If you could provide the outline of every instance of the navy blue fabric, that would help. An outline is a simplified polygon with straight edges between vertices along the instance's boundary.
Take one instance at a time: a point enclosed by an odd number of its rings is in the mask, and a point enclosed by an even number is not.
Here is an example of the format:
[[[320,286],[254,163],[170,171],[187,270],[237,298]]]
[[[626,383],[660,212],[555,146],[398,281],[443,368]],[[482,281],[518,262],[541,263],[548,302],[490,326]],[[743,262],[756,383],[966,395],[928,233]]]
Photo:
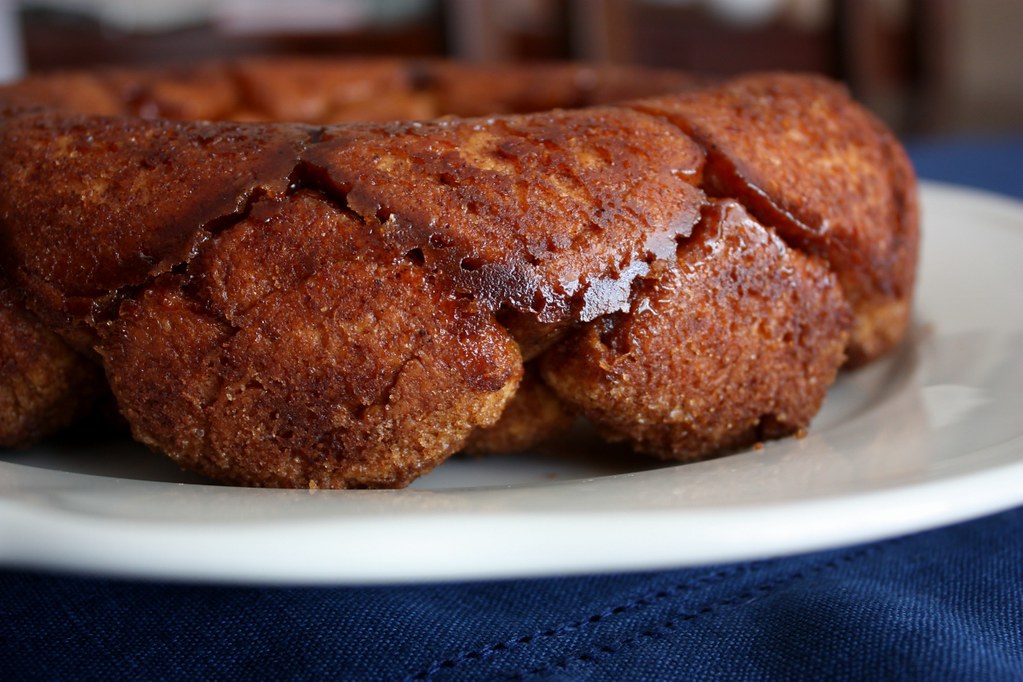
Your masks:
[[[832,679],[977,680],[1023,680],[1023,507],[983,519],[888,541],[781,559],[662,572],[494,582],[361,588],[216,586],[134,581],[11,570],[0,571],[0,680],[45,679],[615,680],[735,679],[748,680]],[[921,176],[1003,191],[1023,198],[1023,139],[912,144],[910,148]]]
[[[943,140],[939,142],[927,140],[910,140],[907,145],[918,175],[922,178],[969,186],[1023,199],[1023,135],[1008,136],[974,136]]]
[[[897,540],[785,559],[655,573],[466,584],[359,588],[256,588],[147,583],[7,571],[0,574],[0,679],[365,679],[369,680],[856,679],[966,680],[1023,679],[1023,509]]]

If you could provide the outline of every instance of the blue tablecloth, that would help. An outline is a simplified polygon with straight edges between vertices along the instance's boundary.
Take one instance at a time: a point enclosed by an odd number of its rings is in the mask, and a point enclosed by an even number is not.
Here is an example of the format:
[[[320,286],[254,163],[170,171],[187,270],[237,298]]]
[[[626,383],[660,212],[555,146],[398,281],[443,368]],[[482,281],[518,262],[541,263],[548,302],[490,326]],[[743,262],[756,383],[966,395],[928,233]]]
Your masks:
[[[1023,508],[979,520],[879,543],[780,559],[652,573],[419,586],[278,588],[153,583],[11,570],[0,571],[0,679],[201,679],[216,678],[476,680],[485,679],[601,680],[616,679],[883,679],[964,680],[1023,679]],[[1023,138],[915,142],[909,146],[921,176],[1023,196]]]

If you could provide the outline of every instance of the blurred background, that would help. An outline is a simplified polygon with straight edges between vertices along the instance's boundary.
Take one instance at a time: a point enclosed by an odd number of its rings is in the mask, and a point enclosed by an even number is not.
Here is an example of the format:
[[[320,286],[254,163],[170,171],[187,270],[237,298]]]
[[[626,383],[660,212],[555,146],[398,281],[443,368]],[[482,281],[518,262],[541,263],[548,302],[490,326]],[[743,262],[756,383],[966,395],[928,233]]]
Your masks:
[[[11,79],[24,72],[87,67],[99,64],[151,64],[256,54],[449,56],[474,61],[569,59],[633,63],[725,74],[754,69],[790,69],[821,72],[845,81],[857,96],[904,135],[992,133],[1023,130],[1023,39],[1023,0],[293,0],[0,0],[0,79]]]

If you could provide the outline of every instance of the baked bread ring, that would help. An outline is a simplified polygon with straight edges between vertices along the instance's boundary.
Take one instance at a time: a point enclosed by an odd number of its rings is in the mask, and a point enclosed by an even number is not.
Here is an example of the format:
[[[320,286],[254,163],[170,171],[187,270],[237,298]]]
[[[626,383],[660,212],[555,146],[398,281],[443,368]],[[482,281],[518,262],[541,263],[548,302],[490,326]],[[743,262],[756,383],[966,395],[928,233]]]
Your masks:
[[[578,67],[472,67],[443,62],[261,60],[159,72],[123,70],[33,78],[2,89],[0,230],[6,285],[45,328],[59,334],[84,362],[98,360],[135,437],[188,468],[237,485],[334,487],[401,487],[463,447],[490,450],[527,445],[532,415],[548,430],[570,410],[588,417],[606,435],[658,456],[690,461],[807,427],[842,363],[863,364],[889,350],[904,335],[910,310],[918,237],[915,178],[893,135],[832,82],[813,76],[759,74],[714,84],[676,73]],[[514,400],[526,375],[525,391],[543,398]]]

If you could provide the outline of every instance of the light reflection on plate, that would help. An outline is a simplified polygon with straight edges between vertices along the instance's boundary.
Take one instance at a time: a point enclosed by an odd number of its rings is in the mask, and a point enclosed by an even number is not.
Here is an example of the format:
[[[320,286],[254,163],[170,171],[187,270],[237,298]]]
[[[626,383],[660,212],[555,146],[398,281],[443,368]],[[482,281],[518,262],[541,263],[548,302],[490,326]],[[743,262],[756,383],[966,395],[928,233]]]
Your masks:
[[[0,563],[142,577],[236,581],[360,583],[512,577],[672,567],[770,556],[882,538],[982,515],[1023,502],[1023,204],[947,185],[924,185],[924,250],[912,338],[895,353],[872,367],[840,377],[807,436],[698,464],[669,466],[635,458],[584,433],[574,434],[552,451],[478,459],[455,458],[405,491],[321,491],[251,490],[211,485],[177,471],[168,461],[127,442],[57,442],[31,452],[0,455]]]

